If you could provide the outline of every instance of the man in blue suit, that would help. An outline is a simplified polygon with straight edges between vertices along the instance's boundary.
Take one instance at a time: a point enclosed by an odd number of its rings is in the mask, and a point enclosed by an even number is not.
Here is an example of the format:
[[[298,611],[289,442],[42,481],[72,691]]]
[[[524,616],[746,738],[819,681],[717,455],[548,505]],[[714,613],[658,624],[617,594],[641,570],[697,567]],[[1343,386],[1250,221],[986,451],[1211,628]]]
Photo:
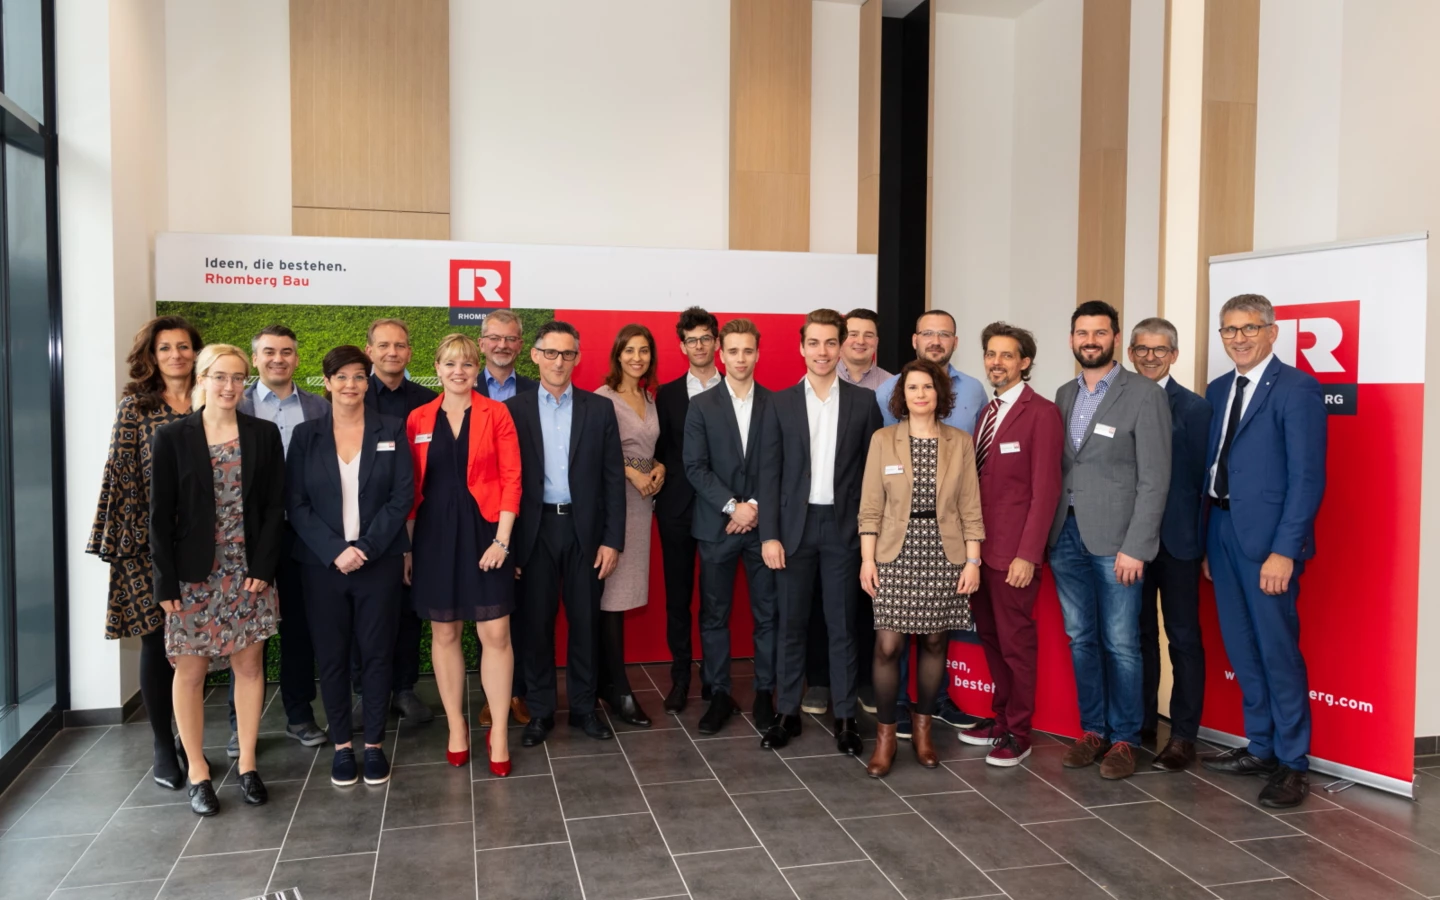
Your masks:
[[[1136,370],[1165,389],[1171,412],[1172,450],[1169,491],[1162,521],[1158,554],[1145,569],[1141,601],[1140,632],[1145,712],[1141,732],[1143,738],[1154,739],[1157,728],[1157,693],[1160,681],[1159,622],[1156,599],[1163,611],[1173,677],[1169,714],[1170,738],[1151,766],[1157,770],[1179,772],[1193,763],[1204,694],[1205,662],[1199,617],[1199,581],[1204,548],[1201,510],[1212,412],[1209,403],[1170,376],[1170,369],[1179,357],[1178,331],[1164,318],[1147,318],[1133,327],[1128,355]]]
[[[1261,295],[1243,294],[1226,301],[1220,313],[1220,335],[1236,369],[1214,380],[1206,392],[1214,414],[1210,432],[1206,574],[1213,580],[1220,623],[1227,654],[1243,694],[1245,728],[1249,744],[1204,760],[1204,768],[1221,773],[1264,776],[1267,780],[1259,795],[1260,806],[1289,809],[1300,804],[1308,792],[1310,716],[1306,667],[1299,647],[1298,582],[1306,561],[1315,555],[1314,522],[1324,493],[1327,425],[1322,389],[1314,377],[1276,359],[1272,349],[1278,333],[1272,304]]]

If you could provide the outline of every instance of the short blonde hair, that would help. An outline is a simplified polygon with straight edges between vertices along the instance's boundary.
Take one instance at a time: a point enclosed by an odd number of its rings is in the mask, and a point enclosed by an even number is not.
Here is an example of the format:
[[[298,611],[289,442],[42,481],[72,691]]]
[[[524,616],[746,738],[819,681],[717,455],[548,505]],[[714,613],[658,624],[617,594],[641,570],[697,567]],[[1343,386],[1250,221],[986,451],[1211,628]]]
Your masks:
[[[463,360],[473,363],[478,367],[480,363],[480,356],[478,346],[474,339],[467,335],[453,332],[442,339],[436,349],[434,361],[436,365],[448,358],[458,356]]]
[[[209,372],[219,360],[228,356],[233,356],[241,361],[248,377],[251,366],[249,357],[237,346],[226,344],[210,344],[203,348],[196,359],[195,370],[195,385],[192,391],[192,409],[197,410],[207,403],[206,383]]]

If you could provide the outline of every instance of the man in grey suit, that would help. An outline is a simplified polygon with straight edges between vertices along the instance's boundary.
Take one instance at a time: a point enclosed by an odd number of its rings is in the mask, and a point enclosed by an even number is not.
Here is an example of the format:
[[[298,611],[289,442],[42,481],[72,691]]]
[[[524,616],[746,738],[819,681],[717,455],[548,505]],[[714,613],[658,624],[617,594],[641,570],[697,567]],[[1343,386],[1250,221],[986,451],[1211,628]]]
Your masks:
[[[1101,777],[1114,780],[1131,776],[1135,767],[1133,747],[1139,743],[1143,716],[1139,616],[1145,563],[1155,559],[1169,486],[1172,432],[1170,408],[1164,390],[1148,378],[1128,372],[1114,360],[1119,330],[1119,314],[1103,300],[1080,304],[1072,315],[1071,349],[1082,370],[1081,376],[1061,386],[1054,398],[1068,427],[1062,461],[1063,489],[1049,539],[1051,564],[1071,645],[1083,735],[1064,756],[1065,767],[1083,768],[1100,759]]]

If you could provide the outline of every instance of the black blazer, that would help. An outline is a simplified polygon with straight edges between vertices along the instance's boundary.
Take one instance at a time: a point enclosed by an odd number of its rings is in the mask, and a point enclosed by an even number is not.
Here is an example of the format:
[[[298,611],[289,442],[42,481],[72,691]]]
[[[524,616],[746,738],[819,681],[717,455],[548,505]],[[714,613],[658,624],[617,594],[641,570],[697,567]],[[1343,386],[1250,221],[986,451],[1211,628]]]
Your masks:
[[[626,508],[624,464],[613,402],[590,392],[572,387],[572,415],[569,452],[570,470],[571,516],[584,558],[592,558],[601,546],[624,551]],[[539,414],[540,391],[518,392],[506,402],[518,433],[522,470],[522,490],[520,510],[512,537],[514,566],[525,567],[538,539],[543,500],[545,469],[544,447]]]
[[[1196,393],[1184,387],[1171,377],[1165,388],[1170,407],[1173,442],[1169,490],[1162,520],[1160,539],[1165,550],[1173,557],[1184,560],[1201,559],[1205,551],[1202,521],[1202,500],[1207,474],[1206,464],[1212,409],[1208,401]]]
[[[743,450],[728,385],[723,383],[696,396],[690,403],[686,418],[683,452],[684,471],[695,492],[692,533],[696,539],[717,542],[726,538],[725,529],[729,519],[722,511],[729,499],[760,501],[760,462],[765,425],[773,397],[772,392],[757,383],[751,384],[754,394],[749,433]]]
[[[322,418],[304,421],[294,432],[286,462],[287,476],[286,507],[290,524],[300,539],[294,542],[292,557],[300,562],[328,567],[352,542],[345,541],[339,466],[331,413]],[[413,464],[403,421],[365,409],[365,432],[360,453],[359,488],[360,537],[352,543],[371,559],[401,555],[411,547],[405,524],[414,501]]]
[[[806,389],[804,381],[774,394],[763,438],[758,532],[761,541],[780,540],[787,554],[794,553],[802,541],[811,487],[811,441],[806,401]],[[858,517],[862,483],[871,437],[884,423],[873,392],[837,378],[833,389],[839,389],[836,451],[833,482],[834,504],[840,535],[853,550],[859,550]]]
[[[665,467],[667,475],[665,484],[656,496],[655,513],[663,519],[682,522],[686,528],[690,528],[695,492],[688,478],[680,477],[684,472],[684,446],[686,418],[690,403],[687,386],[688,370],[686,375],[663,385],[658,389],[655,402],[659,423],[659,434],[655,447],[655,459]]]
[[[150,506],[150,545],[153,567],[155,601],[179,600],[181,583],[205,583],[213,569],[216,557],[214,480],[202,416],[203,408],[157,429],[152,440],[152,472]],[[242,494],[247,576],[273,584],[279,563],[284,525],[285,460],[279,431],[271,422],[237,412],[242,468]]]
[[[537,390],[540,382],[514,372],[516,396]],[[482,366],[474,390],[489,399],[488,385],[485,378],[485,370]]]

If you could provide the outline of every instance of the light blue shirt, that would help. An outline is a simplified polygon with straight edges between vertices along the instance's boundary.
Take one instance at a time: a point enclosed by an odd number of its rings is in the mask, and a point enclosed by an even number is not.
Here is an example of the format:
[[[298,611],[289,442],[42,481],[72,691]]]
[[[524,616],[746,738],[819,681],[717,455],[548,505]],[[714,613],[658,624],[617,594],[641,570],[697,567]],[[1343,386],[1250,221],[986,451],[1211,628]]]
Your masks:
[[[484,371],[484,376],[489,398],[498,402],[503,402],[515,396],[517,383],[516,375],[513,369],[505,381],[501,382],[496,381],[487,366]]]
[[[255,387],[255,397],[254,412],[257,417],[273,423],[279,430],[284,451],[287,455],[290,441],[294,431],[305,419],[298,390],[292,385],[292,391],[283,401],[261,381],[257,381]]]
[[[567,386],[558,400],[543,386],[537,392],[544,453],[544,485],[542,502],[549,504],[568,504],[572,500],[569,479],[569,453],[574,402],[573,397],[573,384]]]
[[[954,410],[941,422],[972,434],[978,414],[987,405],[986,392],[980,381],[959,371],[951,365],[947,365],[955,398]],[[875,389],[876,397],[885,425],[890,426],[898,423],[889,410],[890,400],[900,375],[893,375]]]

